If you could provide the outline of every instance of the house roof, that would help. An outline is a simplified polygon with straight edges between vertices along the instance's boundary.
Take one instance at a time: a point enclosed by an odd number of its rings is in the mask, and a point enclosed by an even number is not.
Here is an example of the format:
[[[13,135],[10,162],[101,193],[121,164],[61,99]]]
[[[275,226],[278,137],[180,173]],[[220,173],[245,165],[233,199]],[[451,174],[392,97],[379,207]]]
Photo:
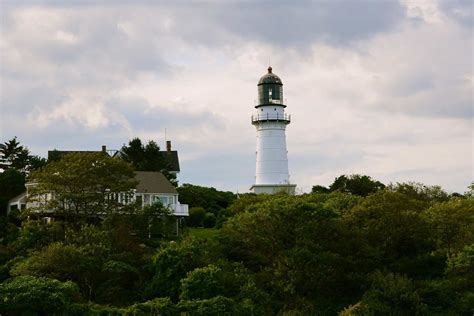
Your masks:
[[[140,171],[136,171],[135,174],[135,179],[139,182],[136,188],[136,193],[157,193],[178,194],[176,189],[168,180],[162,173],[158,172]]]
[[[180,167],[179,163],[178,152],[169,150],[171,151],[161,151],[159,152],[167,163],[168,163],[168,167],[170,172],[180,172]],[[48,153],[48,161],[61,159],[61,158],[70,153],[92,153],[103,152],[105,151],[71,151],[50,150]],[[117,155],[119,151],[115,150],[105,150],[106,153],[113,157]]]
[[[20,194],[12,198],[8,201],[8,204],[15,203],[22,200],[26,199],[26,191],[25,191]]]
[[[48,159],[49,161],[54,160],[58,160],[62,158],[66,155],[72,153],[96,153],[103,152],[108,154],[109,156],[114,157],[117,155],[118,151],[116,150],[112,150],[100,151],[102,150],[94,151],[83,151],[73,150],[69,151],[57,150],[49,150],[48,153]]]
[[[178,153],[177,151],[160,151],[160,153],[167,162],[168,162],[169,166],[169,171],[175,172],[179,172],[180,170],[179,162]]]

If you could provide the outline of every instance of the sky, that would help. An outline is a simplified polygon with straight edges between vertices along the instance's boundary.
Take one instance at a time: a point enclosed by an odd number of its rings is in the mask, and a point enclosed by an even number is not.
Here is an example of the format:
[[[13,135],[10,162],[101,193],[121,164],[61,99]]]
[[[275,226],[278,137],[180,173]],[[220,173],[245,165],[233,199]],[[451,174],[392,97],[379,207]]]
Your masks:
[[[283,83],[284,96],[292,121],[286,132],[291,182],[298,185],[297,192],[308,192],[314,184],[329,186],[341,174],[365,174],[386,184],[411,181],[441,186],[449,192],[464,192],[474,179],[473,162],[474,134],[473,103],[473,2],[452,0],[354,1],[97,1],[42,1],[0,0],[0,142],[16,137],[34,154],[46,157],[48,150],[99,150],[103,144],[109,149],[118,149],[134,137],[156,141],[163,149],[168,138],[179,154],[181,167],[180,182],[214,187],[235,192],[247,192],[254,181],[255,169],[256,130],[250,121],[257,95],[257,83],[270,64]]]

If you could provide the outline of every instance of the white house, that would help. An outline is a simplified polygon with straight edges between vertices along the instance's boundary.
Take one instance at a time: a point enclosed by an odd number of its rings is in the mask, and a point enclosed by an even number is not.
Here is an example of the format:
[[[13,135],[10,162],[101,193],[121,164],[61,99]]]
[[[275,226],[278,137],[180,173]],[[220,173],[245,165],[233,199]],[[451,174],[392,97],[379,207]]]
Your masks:
[[[179,203],[178,194],[176,189],[161,172],[136,171],[135,174],[135,179],[138,183],[131,195],[127,193],[119,194],[115,197],[119,203],[128,204],[137,202],[144,207],[159,201],[170,209],[172,214],[177,217],[184,217],[189,216],[188,205]],[[31,188],[36,185],[33,183],[26,183],[27,190],[23,193],[9,201],[8,212],[16,209],[35,208],[40,207],[42,202],[38,200],[32,202],[29,198]],[[43,203],[55,197],[52,194],[47,194],[44,198]]]
[[[9,200],[8,205],[7,213],[8,213],[13,210],[22,210],[26,208],[27,204],[27,191],[26,191],[22,193]]]
[[[139,182],[135,190],[134,189],[133,201],[137,201],[141,202],[142,206],[150,205],[158,201],[160,201],[163,205],[167,206],[172,210],[172,214],[176,216],[189,216],[188,208],[188,204],[180,204],[178,198],[178,193],[176,189],[161,172],[136,171],[135,174],[135,179]]]

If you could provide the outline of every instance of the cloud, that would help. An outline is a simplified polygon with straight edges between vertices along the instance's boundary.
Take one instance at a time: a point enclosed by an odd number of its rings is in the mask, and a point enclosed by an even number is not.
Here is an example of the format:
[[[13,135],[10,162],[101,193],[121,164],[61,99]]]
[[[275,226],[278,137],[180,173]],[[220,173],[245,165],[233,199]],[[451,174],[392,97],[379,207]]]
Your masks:
[[[192,3],[162,3],[151,1],[90,2],[34,1],[19,2],[2,2],[0,47],[1,131],[2,140],[16,136],[36,154],[45,155],[48,149],[95,149],[104,144],[111,148],[118,148],[134,136],[164,144],[165,133],[179,152],[182,166],[180,181],[213,186],[228,190],[243,192],[252,184],[255,165],[255,129],[250,123],[259,77],[264,74],[270,57],[274,70],[283,79],[284,91],[292,121],[287,130],[291,179],[307,192],[316,183],[327,185],[342,173],[367,173],[385,182],[413,180],[442,185],[451,190],[462,191],[472,179],[471,127],[472,113],[472,30],[464,20],[471,10],[465,3],[405,1],[401,2],[301,2],[297,4],[260,2]]]
[[[312,42],[320,40],[343,46],[352,41],[364,39],[380,32],[384,32],[393,28],[403,19],[403,7],[396,1],[375,2],[371,1],[347,2],[339,2],[325,1],[321,2],[303,1],[292,3],[284,1],[275,1],[270,4],[268,1],[240,2],[231,1],[223,2],[184,2],[127,1],[19,1],[18,7],[30,5],[47,7],[48,10],[65,9],[78,11],[84,8],[112,12],[119,10],[139,13],[142,21],[146,23],[153,22],[154,27],[161,24],[163,30],[172,32],[183,40],[194,45],[222,45],[236,38],[263,41],[285,47],[297,45],[301,47],[310,46]],[[133,26],[122,21],[118,27],[126,34],[130,34]],[[9,6],[15,6],[14,2],[9,2]]]
[[[444,0],[440,2],[440,6],[444,13],[452,19],[457,22],[464,26],[464,27],[472,29],[474,22],[474,6],[471,0]]]

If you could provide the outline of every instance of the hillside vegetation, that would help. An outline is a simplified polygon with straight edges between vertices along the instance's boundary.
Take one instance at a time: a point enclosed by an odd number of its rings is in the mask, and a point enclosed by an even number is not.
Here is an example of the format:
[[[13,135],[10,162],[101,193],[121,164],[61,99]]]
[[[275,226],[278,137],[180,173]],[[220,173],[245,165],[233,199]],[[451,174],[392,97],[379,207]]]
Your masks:
[[[7,315],[26,314],[75,314],[172,315],[183,312],[199,315],[273,315],[282,313],[300,315],[437,315],[459,315],[473,313],[474,303],[474,199],[469,192],[462,196],[449,197],[441,191],[414,184],[404,184],[379,190],[364,197],[339,191],[291,196],[282,195],[266,196],[242,195],[226,209],[231,214],[219,228],[208,231],[197,228],[176,237],[166,229],[164,222],[157,221],[151,239],[143,222],[149,221],[150,212],[124,216],[113,215],[101,222],[76,225],[60,222],[50,224],[11,217],[2,217],[0,256],[0,313]]]
[[[474,185],[464,194],[448,194],[440,188],[413,183],[392,184],[387,186],[364,175],[339,176],[329,187],[315,185],[311,193],[298,196],[235,194],[190,184],[178,187],[181,202],[190,204],[190,215],[176,236],[176,219],[159,203],[143,209],[133,204],[122,205],[105,198],[108,194],[133,188],[133,164],[100,153],[72,154],[58,161],[46,163],[13,140],[0,146],[1,153],[7,158],[0,176],[0,205],[5,212],[6,201],[23,190],[26,179],[37,182],[38,197],[54,190],[56,198],[48,208],[57,210],[55,215],[38,208],[0,216],[0,315],[344,315],[473,315],[474,308]],[[43,214],[55,218],[50,224],[44,221]],[[145,147],[137,146],[139,153]]]

